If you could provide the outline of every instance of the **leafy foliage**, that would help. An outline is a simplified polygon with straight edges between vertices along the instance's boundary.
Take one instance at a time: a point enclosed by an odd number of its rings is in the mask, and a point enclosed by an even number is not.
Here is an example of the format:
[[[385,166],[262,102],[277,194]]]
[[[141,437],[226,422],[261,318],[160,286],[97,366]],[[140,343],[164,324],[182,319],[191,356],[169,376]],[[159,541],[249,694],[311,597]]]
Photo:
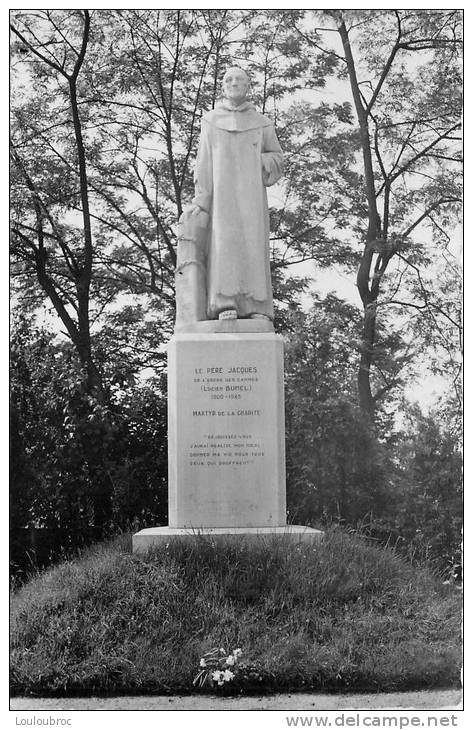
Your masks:
[[[79,368],[71,346],[64,343],[54,343],[52,335],[40,330],[31,335],[28,325],[23,320],[12,337],[11,392],[11,526],[13,531],[28,528],[41,528],[52,533],[52,548],[57,531],[72,535],[68,545],[74,547],[108,532],[123,529],[138,519],[141,524],[165,522],[167,507],[166,404],[165,393],[159,380],[145,385],[118,389],[111,397],[107,408],[87,392],[85,373]],[[21,556],[15,554],[12,560],[21,562]]]
[[[398,451],[402,475],[397,505],[390,518],[373,525],[376,536],[393,544],[398,540],[398,547],[415,562],[428,562],[448,579],[454,579],[462,561],[462,533],[463,515],[462,492],[462,465],[461,444],[456,433],[443,426],[440,413],[433,410],[424,415],[417,407],[411,407],[408,422],[410,428],[400,435],[400,443]]]
[[[389,459],[382,445],[375,441],[357,402],[356,387],[356,351],[352,345],[356,342],[359,312],[333,295],[329,295],[326,299],[315,303],[309,315],[295,314],[291,323],[293,331],[286,347],[286,425],[288,500],[291,520],[303,523],[336,519],[354,524],[371,511],[382,514],[390,502],[391,484]]]

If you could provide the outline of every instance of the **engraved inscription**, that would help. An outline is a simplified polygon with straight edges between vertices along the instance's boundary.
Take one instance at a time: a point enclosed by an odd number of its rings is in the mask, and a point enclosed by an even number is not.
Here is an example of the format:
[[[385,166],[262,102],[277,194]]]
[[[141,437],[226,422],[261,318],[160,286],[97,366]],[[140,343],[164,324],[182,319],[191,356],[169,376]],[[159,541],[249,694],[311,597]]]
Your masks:
[[[251,393],[254,386],[258,381],[258,370],[256,366],[250,365],[238,365],[225,368],[221,366],[211,366],[204,368],[193,368],[193,376],[194,383],[199,384],[201,392],[209,395],[211,400],[240,400],[242,395]]]
[[[255,463],[255,459],[264,457],[264,448],[262,443],[250,434],[206,434],[203,442],[191,444],[189,455],[190,465],[211,467],[220,466],[240,466]]]
[[[212,419],[223,425],[223,429],[218,427],[214,432],[203,435],[189,445],[188,453],[189,467],[238,467],[253,464],[265,456],[265,449],[262,437],[259,433],[258,422],[264,413],[254,401],[258,396],[259,373],[257,366],[250,364],[237,364],[224,366],[214,363],[204,367],[194,367],[190,373],[194,386],[200,393],[199,408],[192,408],[191,415],[196,421],[195,435],[200,432],[198,421]],[[238,422],[244,422],[249,431],[243,432],[234,430]],[[240,405],[231,401],[242,401]],[[224,401],[218,404],[214,401]]]

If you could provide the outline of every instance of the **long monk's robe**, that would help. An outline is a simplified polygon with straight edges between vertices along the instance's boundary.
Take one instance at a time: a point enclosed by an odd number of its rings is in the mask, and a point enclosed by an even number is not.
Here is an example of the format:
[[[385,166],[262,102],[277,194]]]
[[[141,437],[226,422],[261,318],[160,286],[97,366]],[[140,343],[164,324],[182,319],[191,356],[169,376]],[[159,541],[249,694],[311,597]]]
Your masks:
[[[224,103],[203,116],[200,141],[194,176],[195,180],[195,196],[192,202],[210,214],[210,228],[208,244],[207,275],[208,318],[217,318],[222,310],[235,309],[239,317],[246,317],[254,313],[263,314],[273,318],[273,307],[269,260],[269,222],[266,187],[275,184],[282,174],[283,155],[271,120],[256,112],[252,104],[246,102],[234,109]]]

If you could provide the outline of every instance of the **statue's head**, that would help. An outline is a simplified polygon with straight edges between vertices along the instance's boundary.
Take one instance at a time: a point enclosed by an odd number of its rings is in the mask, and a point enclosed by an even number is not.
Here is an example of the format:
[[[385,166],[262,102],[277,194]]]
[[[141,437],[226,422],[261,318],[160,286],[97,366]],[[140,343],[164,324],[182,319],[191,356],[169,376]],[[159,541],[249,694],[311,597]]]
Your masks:
[[[228,68],[223,79],[223,90],[225,98],[233,105],[237,106],[245,101],[249,87],[249,78],[244,70],[236,66]]]

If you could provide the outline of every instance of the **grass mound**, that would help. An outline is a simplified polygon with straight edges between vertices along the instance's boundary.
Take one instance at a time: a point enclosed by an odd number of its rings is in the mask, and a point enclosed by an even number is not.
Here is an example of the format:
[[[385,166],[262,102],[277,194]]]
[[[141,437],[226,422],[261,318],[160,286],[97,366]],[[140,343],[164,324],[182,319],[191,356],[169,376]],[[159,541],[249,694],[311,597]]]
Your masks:
[[[12,596],[12,690],[14,694],[161,693],[191,693],[201,657],[213,647],[241,648],[245,660],[255,669],[245,686],[226,684],[226,691],[363,690],[389,691],[459,685],[461,658],[461,600],[457,591],[425,570],[412,568],[389,550],[381,550],[334,529],[318,545],[285,545],[274,540],[257,546],[215,546],[209,538],[200,537],[191,545],[174,543],[152,551],[143,559],[129,553],[123,540],[95,547],[76,560],[68,561],[32,579]]]

